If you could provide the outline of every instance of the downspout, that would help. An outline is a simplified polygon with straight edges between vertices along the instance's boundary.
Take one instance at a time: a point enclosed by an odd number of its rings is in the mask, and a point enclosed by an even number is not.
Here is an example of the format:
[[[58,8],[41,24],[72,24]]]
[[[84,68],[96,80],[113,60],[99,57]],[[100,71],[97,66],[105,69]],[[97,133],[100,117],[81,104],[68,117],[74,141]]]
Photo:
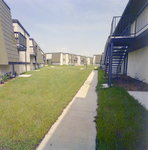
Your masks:
[[[134,36],[136,37],[136,33],[137,23],[137,16],[136,14],[135,26],[135,32]]]
[[[128,52],[127,55],[126,60],[125,71],[126,76],[127,74],[128,62]]]
[[[111,87],[111,83],[112,73],[112,57],[113,47],[113,43],[111,43],[110,47],[110,51],[109,64],[109,68],[108,79],[108,83],[109,87]]]
[[[25,61],[26,71],[27,73],[27,61],[26,54],[26,50],[25,53]]]
[[[126,72],[126,68],[125,70],[126,65],[126,61],[127,57],[126,59],[127,55],[127,53],[124,59],[123,69],[123,73],[125,76]]]
[[[12,65],[13,67],[13,76],[15,74],[14,69],[14,64]]]

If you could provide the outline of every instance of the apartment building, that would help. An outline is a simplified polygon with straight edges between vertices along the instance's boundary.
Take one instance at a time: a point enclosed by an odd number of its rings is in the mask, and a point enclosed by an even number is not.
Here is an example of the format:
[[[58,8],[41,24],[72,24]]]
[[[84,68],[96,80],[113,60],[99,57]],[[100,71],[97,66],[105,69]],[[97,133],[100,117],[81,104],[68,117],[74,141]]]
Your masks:
[[[15,40],[16,38],[16,44],[19,56],[19,63],[20,64],[16,65],[15,69],[16,68],[18,74],[28,71],[30,71],[30,55],[29,40],[30,35],[29,34],[18,20],[14,19],[12,19],[14,30]]]
[[[46,53],[46,57],[47,65],[51,65],[52,55],[52,53]]]
[[[88,58],[85,56],[78,55],[69,53],[56,52],[54,53],[46,53],[46,56],[47,64],[54,65],[82,65],[86,64],[87,60],[89,61],[89,64],[92,64],[92,57],[88,57]]]
[[[62,52],[58,52],[56,53],[52,53],[52,57],[51,62],[52,65],[63,65],[63,53]]]
[[[32,70],[37,68],[42,67],[45,65],[46,58],[45,54],[39,46],[34,40],[35,39],[30,39],[30,35],[22,25],[17,19],[12,19],[11,17],[11,13],[10,9],[6,3],[5,4],[4,0],[0,0],[0,74],[4,75],[5,73],[13,75],[20,74],[24,72]]]
[[[93,65],[93,57],[90,57],[90,65]]]
[[[81,58],[81,65],[82,65],[86,64],[87,60],[86,61],[86,56],[81,56],[80,60]]]
[[[116,74],[117,77],[119,73],[126,74],[134,78],[144,81],[148,83],[148,70],[147,66],[148,62],[147,56],[148,56],[148,22],[148,1],[146,0],[129,0],[129,1],[122,15],[123,16],[115,16],[112,21],[111,28],[110,36],[108,38],[105,46],[104,53],[102,60],[102,64],[104,65],[105,75],[107,76],[108,73],[108,84],[111,85],[111,82],[112,74]]]
[[[77,65],[77,61],[78,59],[76,54],[70,54],[71,56],[71,63],[75,65],[76,63]]]
[[[52,65],[69,65],[70,63],[70,58],[71,58],[69,54],[69,53],[55,52],[53,53],[46,53],[46,56],[47,64]]]
[[[69,61],[68,56],[69,58],[69,53],[63,53],[63,65],[69,65]]]
[[[12,21],[10,8],[8,6],[3,0],[0,0],[0,74],[4,75],[6,73],[10,73],[11,71],[11,75],[15,73],[16,65],[19,64],[19,54],[17,48],[15,39],[14,34],[13,26]]]
[[[91,57],[86,57],[87,65],[92,65],[93,63],[93,58]]]
[[[99,65],[101,60],[102,55],[96,54],[94,55],[93,56],[93,64],[95,65]]]
[[[30,66],[31,70],[32,70],[45,66],[45,64],[46,56],[42,50],[33,38],[31,38],[29,39],[30,53]]]
[[[81,65],[81,55],[77,55],[77,61],[76,65]]]

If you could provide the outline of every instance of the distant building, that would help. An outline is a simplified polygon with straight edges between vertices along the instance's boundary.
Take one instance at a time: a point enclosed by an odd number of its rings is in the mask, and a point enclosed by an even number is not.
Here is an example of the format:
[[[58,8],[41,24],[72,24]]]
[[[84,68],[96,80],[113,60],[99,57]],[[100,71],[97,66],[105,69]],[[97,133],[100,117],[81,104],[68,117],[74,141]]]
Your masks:
[[[57,52],[59,53],[52,53],[52,57],[51,62],[52,65],[63,65],[63,53],[61,52]]]
[[[93,56],[93,64],[96,65],[100,65],[100,63],[102,55],[96,54],[94,55]]]
[[[92,57],[88,57],[80,55],[73,54],[69,53],[55,52],[53,53],[46,53],[46,56],[47,64],[52,65],[86,65],[84,64],[88,63],[88,65],[93,64],[93,59]]]
[[[69,54],[67,53],[63,53],[63,65],[68,65],[69,63],[69,58],[68,60]]]
[[[88,57],[86,58],[87,64],[88,65],[92,65],[93,63],[93,58],[92,57]]]

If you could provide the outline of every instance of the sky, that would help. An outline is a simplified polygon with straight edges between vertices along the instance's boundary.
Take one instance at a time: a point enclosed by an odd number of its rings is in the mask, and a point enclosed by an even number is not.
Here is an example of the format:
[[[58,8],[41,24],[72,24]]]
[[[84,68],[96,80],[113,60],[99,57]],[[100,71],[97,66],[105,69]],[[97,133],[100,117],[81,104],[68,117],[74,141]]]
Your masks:
[[[111,28],[111,24],[113,16],[121,16],[129,0],[69,0],[4,0],[11,10],[12,19],[17,19],[22,25],[30,35],[30,38],[34,38],[45,54],[46,53],[59,52],[70,53],[92,57],[95,54],[100,54],[104,51],[104,47]]]

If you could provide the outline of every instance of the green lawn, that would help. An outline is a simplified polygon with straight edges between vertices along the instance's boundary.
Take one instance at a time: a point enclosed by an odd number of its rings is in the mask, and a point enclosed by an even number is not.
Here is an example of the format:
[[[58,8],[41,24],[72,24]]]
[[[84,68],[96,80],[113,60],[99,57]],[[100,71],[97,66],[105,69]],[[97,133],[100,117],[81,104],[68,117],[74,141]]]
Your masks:
[[[98,95],[98,105],[96,121],[97,129],[97,137],[96,142],[97,146],[97,150],[147,150],[148,148],[148,111],[141,105],[131,96],[122,88],[118,86],[117,86],[115,82],[113,88],[103,89],[100,88],[102,83],[107,83],[107,80],[102,77],[104,77],[104,73],[100,68],[98,71],[98,83],[97,87]]]
[[[83,66],[56,66],[52,69],[49,65],[48,67],[40,68],[39,71],[29,71],[24,74],[32,74],[32,76],[28,78],[24,78],[20,77],[13,80],[0,88],[0,149],[32,149],[36,147],[47,132],[51,126],[56,120],[62,111],[72,99],[83,83],[94,68],[94,66],[88,66],[87,69]],[[84,68],[84,70],[80,70],[80,68]]]

